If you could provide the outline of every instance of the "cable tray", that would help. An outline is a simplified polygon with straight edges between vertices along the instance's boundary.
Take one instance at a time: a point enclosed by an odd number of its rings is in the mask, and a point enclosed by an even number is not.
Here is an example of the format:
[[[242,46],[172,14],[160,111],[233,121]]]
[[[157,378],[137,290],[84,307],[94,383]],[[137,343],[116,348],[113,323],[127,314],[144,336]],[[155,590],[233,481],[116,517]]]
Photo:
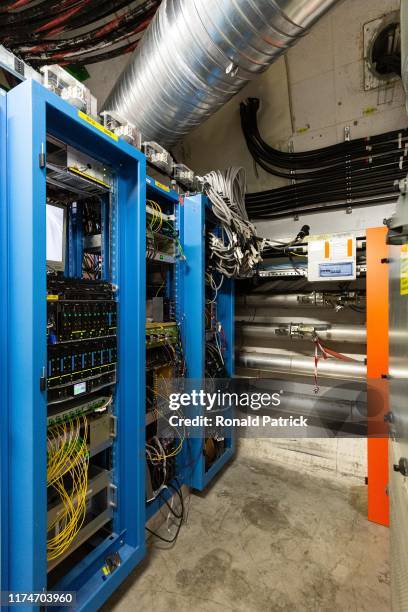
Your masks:
[[[110,188],[96,183],[91,180],[79,175],[74,174],[67,169],[55,165],[51,163],[47,163],[47,182],[50,184],[70,192],[87,197],[94,196],[100,196],[110,191]]]

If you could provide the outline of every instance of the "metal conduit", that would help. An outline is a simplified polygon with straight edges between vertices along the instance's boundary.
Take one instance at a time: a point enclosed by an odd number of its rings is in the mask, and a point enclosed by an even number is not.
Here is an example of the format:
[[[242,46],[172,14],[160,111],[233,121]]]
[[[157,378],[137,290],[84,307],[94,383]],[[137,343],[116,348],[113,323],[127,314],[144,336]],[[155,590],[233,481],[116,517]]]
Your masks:
[[[260,294],[256,295],[241,296],[237,296],[236,301],[236,306],[255,307],[265,308],[272,307],[284,307],[306,306],[314,307],[319,306],[323,307],[327,306],[323,302],[315,300],[313,294],[282,294],[276,295]]]
[[[271,339],[277,340],[282,339],[294,340],[295,341],[299,340],[300,336],[296,335],[296,329],[293,336],[290,332],[291,326],[295,326],[303,325],[302,323],[290,324],[281,323],[281,324],[272,323],[267,325],[254,323],[241,323],[237,322],[237,333],[238,337],[249,336],[254,338]],[[355,343],[366,343],[366,330],[364,326],[339,324],[329,324],[326,329],[322,329],[322,325],[316,324],[315,326],[320,339],[338,342]],[[313,323],[304,325],[314,327]],[[310,341],[310,335],[305,337]]]
[[[258,293],[250,295],[236,296],[236,305],[239,307],[268,309],[269,308],[290,308],[294,307],[309,308],[320,308],[333,309],[337,301],[341,302],[341,294],[319,292],[292,294],[274,294]],[[359,294],[353,295],[345,295],[343,301],[347,304],[349,303],[355,306],[365,306],[365,300],[364,295]]]
[[[339,0],[163,0],[156,15],[104,105],[104,109],[117,111],[141,131],[145,140],[155,140],[168,147],[172,146],[222,106],[258,74],[262,72],[290,47]]]
[[[297,374],[304,374],[313,375],[314,371],[314,361],[313,357],[309,357],[255,352],[242,352],[237,355],[238,364],[242,367]],[[318,375],[322,376],[339,377],[345,379],[364,379],[366,376],[366,366],[361,362],[345,362],[333,359],[320,360],[318,366]]]

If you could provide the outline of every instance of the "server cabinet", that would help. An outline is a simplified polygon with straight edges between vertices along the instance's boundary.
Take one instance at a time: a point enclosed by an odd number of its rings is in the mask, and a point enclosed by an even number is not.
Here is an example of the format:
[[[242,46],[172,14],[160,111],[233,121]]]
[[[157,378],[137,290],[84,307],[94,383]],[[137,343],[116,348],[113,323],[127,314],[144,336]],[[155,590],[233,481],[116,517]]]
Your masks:
[[[20,592],[49,590],[76,591],[76,610],[95,610],[104,602],[145,554],[145,472],[144,468],[145,356],[140,349],[145,343],[145,160],[141,153],[37,83],[27,80],[7,94],[8,215],[9,256],[8,329],[7,347],[8,363],[9,474],[8,507],[9,544],[7,590]],[[47,446],[47,402],[50,398],[47,334],[46,213],[47,188],[50,183],[77,193],[78,203],[89,189],[94,193],[96,183],[81,176],[81,171],[67,172],[67,168],[49,168],[46,140],[50,138],[57,142],[62,142],[110,169],[112,180],[107,193],[100,195],[102,221],[100,252],[104,255],[100,279],[111,284],[117,311],[114,394],[111,401],[112,433],[108,451],[98,456],[98,461],[109,464],[109,483],[104,491],[104,505],[109,520],[98,532],[94,533],[68,556],[68,561],[53,568],[52,584],[49,578],[50,562],[47,558]],[[80,259],[85,242],[74,214],[80,210],[73,195],[67,222],[65,276],[75,278],[81,271]],[[72,386],[74,395],[92,386],[92,382]],[[87,513],[95,492],[88,489],[85,496]],[[107,474],[95,464],[94,469],[99,477],[99,487]],[[54,396],[62,392],[59,388],[53,391]],[[98,330],[88,330],[89,334],[98,334]]]
[[[179,375],[184,376],[184,370],[189,368],[189,356],[185,354],[182,333],[185,320],[182,300],[184,268],[187,264],[181,242],[183,231],[183,217],[184,197],[151,177],[147,177],[147,224],[148,244],[146,256],[147,271],[148,317],[146,332],[146,344],[147,362],[146,381],[148,401],[146,407],[146,448],[154,451],[151,445],[153,440],[169,444],[169,451],[161,461],[152,462],[147,451],[146,520],[150,520],[175,492],[183,493],[178,489],[189,483],[191,470],[188,459],[187,442],[183,437],[182,431],[175,428],[166,429],[168,422],[166,412],[167,406],[160,408],[160,399],[166,390],[166,386]],[[183,365],[181,373],[174,359],[176,353],[182,356]],[[153,307],[154,301],[159,302],[158,308]],[[159,388],[154,392],[157,383]]]

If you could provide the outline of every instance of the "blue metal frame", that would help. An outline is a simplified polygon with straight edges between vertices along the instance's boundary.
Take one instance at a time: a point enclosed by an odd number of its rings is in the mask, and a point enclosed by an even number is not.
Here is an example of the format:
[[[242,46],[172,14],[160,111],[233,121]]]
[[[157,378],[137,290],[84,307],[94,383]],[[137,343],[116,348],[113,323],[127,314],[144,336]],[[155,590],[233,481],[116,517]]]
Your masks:
[[[205,233],[207,198],[201,194],[184,199],[184,227],[183,246],[187,261],[183,282],[183,297],[184,319],[183,329],[188,379],[204,380],[205,370],[205,270]],[[196,438],[190,440],[193,463],[190,483],[193,488],[200,491],[204,490],[214,477],[233,456],[235,451],[235,441],[231,431],[231,437],[227,437],[227,446],[221,457],[206,471],[203,450],[203,439]],[[217,315],[225,333],[227,344],[224,358],[228,376],[232,376],[234,371],[234,282],[225,278],[222,287],[218,294],[217,307]]]
[[[65,275],[71,277],[80,277],[82,273],[83,249],[83,236],[82,215],[83,211],[82,206],[82,202],[78,201],[74,212],[71,208],[68,212],[67,227],[67,256],[65,264]]]
[[[7,589],[15,591],[40,591],[47,588],[46,535],[46,393],[39,389],[46,362],[46,242],[45,227],[46,171],[39,164],[39,153],[45,150],[47,132],[113,168],[117,178],[115,192],[116,214],[113,244],[112,281],[118,285],[118,379],[115,408],[118,419],[118,436],[114,445],[114,476],[118,491],[113,534],[84,559],[53,588],[77,591],[77,610],[96,610],[145,555],[145,445],[144,436],[145,414],[145,354],[138,349],[145,344],[145,158],[139,151],[124,142],[115,140],[78,116],[77,110],[33,81],[25,81],[7,94],[7,141],[9,213],[9,277],[8,322],[10,452],[9,503],[9,575]],[[103,581],[101,569],[108,553],[118,551],[122,561],[121,565]]]
[[[7,366],[7,301],[4,296],[0,301],[0,591],[6,590],[8,579],[8,509],[7,505],[8,493],[8,430],[7,393],[8,389],[7,380],[8,375]],[[7,171],[6,146],[6,123],[7,101],[6,96],[0,93],[0,282],[3,289],[3,297],[8,289],[7,252],[8,237],[7,232],[7,187],[6,183]]]
[[[159,202],[166,201],[171,204],[175,205],[175,226],[179,233],[180,241],[183,245],[184,220],[184,216],[183,212],[184,202],[177,192],[173,190],[163,189],[157,181],[150,177],[146,177],[147,191],[147,197],[152,199],[157,198]],[[184,342],[183,329],[184,325],[183,290],[183,285],[185,262],[178,258],[174,265],[173,287],[169,287],[169,282],[167,282],[166,289],[168,292],[168,296],[174,300],[176,311],[176,320],[180,327],[183,346]],[[186,484],[190,482],[189,469],[182,467],[189,463],[188,452],[184,445],[183,449],[177,456],[176,473],[176,477],[180,485]],[[148,520],[157,513],[165,503],[173,494],[171,488],[163,491],[161,496],[146,504],[146,520]]]
[[[157,196],[174,202],[178,202],[180,198],[179,194],[175,191],[167,187],[151,177],[147,176],[146,179],[146,184],[149,195],[153,198]]]

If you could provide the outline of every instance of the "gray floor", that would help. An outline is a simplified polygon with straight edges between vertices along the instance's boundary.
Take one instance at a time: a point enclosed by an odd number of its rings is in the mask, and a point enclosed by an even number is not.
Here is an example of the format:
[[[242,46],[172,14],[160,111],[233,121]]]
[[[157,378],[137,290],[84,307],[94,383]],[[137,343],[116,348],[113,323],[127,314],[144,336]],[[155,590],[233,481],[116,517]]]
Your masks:
[[[168,612],[172,610],[208,612],[223,610],[252,612],[265,611],[390,611],[388,552],[388,530],[366,521],[366,487],[338,485],[267,463],[237,459],[217,480],[207,493],[192,496],[187,524],[183,527],[176,545],[170,550],[159,549],[156,545],[150,547],[147,560],[128,579],[107,603],[103,610],[127,611],[133,608],[141,611]]]

